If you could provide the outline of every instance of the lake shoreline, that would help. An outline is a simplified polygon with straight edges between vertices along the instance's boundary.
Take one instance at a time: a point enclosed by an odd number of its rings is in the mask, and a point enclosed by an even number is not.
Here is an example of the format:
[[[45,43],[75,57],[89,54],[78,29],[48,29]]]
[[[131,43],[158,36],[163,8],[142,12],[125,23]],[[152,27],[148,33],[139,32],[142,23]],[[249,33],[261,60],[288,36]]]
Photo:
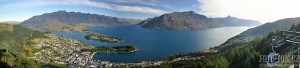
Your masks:
[[[61,32],[56,34],[58,34],[65,37],[75,38],[84,42],[92,46],[100,46],[98,45],[104,46],[102,45],[109,46],[117,46],[130,44],[132,43],[135,47],[139,48],[140,51],[133,54],[113,54],[106,54],[94,53],[92,57],[94,61],[95,60],[105,60],[109,61],[112,60],[125,59],[127,60],[113,61],[110,62],[136,62],[142,60],[159,60],[167,58],[176,55],[185,53],[184,54],[201,51],[209,48],[217,46],[232,37],[249,28],[250,27],[224,27],[208,29],[200,30],[175,31],[171,30],[172,31],[164,30],[156,30],[140,28],[136,25],[125,25],[123,26],[98,27],[86,27],[87,30],[98,33],[115,37],[121,38],[126,41],[119,43],[114,43],[102,42],[90,40],[87,40],[83,37],[89,34],[87,33],[69,33]],[[200,39],[204,39],[203,43],[204,41],[205,43],[208,39],[208,43],[194,44],[197,43],[201,43],[198,41],[194,41]],[[225,34],[223,35],[219,35],[220,30],[221,31]],[[164,55],[168,55],[168,57],[158,58],[164,56]],[[184,49],[182,49],[182,45],[186,45]],[[214,43],[209,43],[209,40],[210,41],[214,41]],[[222,30],[233,30],[231,31],[225,31],[225,32]],[[163,42],[167,40],[169,40],[169,42]],[[218,36],[223,36],[221,37],[216,37]],[[140,58],[138,59],[133,59],[135,58]],[[122,56],[126,56],[127,57],[122,57]],[[151,49],[149,52],[149,48]],[[173,46],[171,47],[168,46]],[[98,57],[103,57],[101,58]]]

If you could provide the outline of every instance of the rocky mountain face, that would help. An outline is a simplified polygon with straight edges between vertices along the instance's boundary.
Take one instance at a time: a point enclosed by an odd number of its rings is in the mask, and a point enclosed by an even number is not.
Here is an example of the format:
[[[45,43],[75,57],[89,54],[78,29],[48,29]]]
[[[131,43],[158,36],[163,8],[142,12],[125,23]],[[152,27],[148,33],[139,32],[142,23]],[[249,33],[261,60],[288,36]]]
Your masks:
[[[192,11],[186,12],[177,12],[166,14],[164,14],[158,17],[150,18],[143,20],[144,21],[134,19],[130,19],[113,17],[101,15],[85,13],[77,12],[76,12],[56,11],[58,12],[46,13],[41,15],[35,16],[29,19],[22,22],[21,25],[31,27],[40,28],[47,27],[47,25],[50,21],[51,26],[52,27],[65,27],[58,24],[57,25],[53,24],[51,24],[51,22],[55,21],[56,22],[60,22],[67,25],[77,25],[79,24],[84,27],[87,26],[109,26],[123,24],[134,24],[139,23],[140,26],[141,24],[143,28],[157,29],[178,30],[184,30],[201,29],[212,28],[226,26],[249,26],[260,25],[260,23],[256,21],[250,20],[239,19],[234,17],[229,16],[225,18],[209,18],[203,15],[198,14]],[[52,29],[47,29],[50,30],[54,30]]]
[[[40,27],[42,25],[51,21],[57,21],[62,22],[66,24],[87,24],[100,25],[104,25],[108,26],[122,24],[129,24],[136,23],[140,22],[140,20],[132,19],[120,18],[107,16],[95,14],[84,13],[78,12],[72,12],[60,11],[56,11],[58,12],[46,13],[41,15],[35,16],[34,16],[31,18],[22,22],[21,25],[25,26],[34,27]]]
[[[226,26],[254,26],[261,25],[261,23],[257,21],[253,20],[240,19],[235,17],[228,16],[224,18],[211,18],[216,22],[217,22]]]
[[[160,15],[162,16],[147,19],[139,23],[139,25],[143,25],[141,26],[145,28],[155,29],[159,29],[176,30],[184,30],[199,29],[212,28],[216,27],[229,26],[251,26],[260,25],[260,23],[256,21],[250,20],[238,19],[238,18],[227,16],[229,17],[223,18],[209,18],[203,15],[198,14],[192,11],[188,11],[190,12],[177,12],[166,14]]]
[[[194,13],[193,11],[188,11],[190,12],[177,12],[166,14],[161,15],[161,16],[150,19],[145,20],[139,24],[144,24],[141,26],[145,28],[158,29],[162,29],[177,30],[181,30],[198,29],[203,29],[205,28],[220,27],[224,25],[215,22],[211,19],[206,17],[206,16]]]

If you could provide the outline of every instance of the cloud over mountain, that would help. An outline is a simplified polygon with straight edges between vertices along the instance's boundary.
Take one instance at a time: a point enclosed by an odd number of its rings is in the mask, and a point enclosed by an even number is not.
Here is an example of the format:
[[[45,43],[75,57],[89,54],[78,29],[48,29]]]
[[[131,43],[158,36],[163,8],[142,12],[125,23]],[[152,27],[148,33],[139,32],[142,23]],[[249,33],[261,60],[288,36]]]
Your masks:
[[[258,20],[264,23],[267,22],[271,22],[279,19],[286,18],[295,17],[299,17],[300,13],[300,9],[296,9],[300,7],[300,1],[298,0],[198,0],[200,9],[201,9],[201,14],[203,14],[210,17],[224,17],[229,15],[241,18],[247,19],[251,19]]]
[[[69,6],[80,5],[86,6],[99,8],[103,8],[113,10],[119,11],[134,12],[146,13],[153,14],[161,14],[166,13],[166,11],[149,7],[143,6],[136,6],[136,5],[134,6],[124,5],[109,3],[103,2],[99,2],[92,0],[75,0],[77,1],[71,0],[24,0],[22,1],[16,2],[4,5],[4,6],[1,7],[4,8],[24,8],[37,7],[46,6],[61,5],[65,5]]]

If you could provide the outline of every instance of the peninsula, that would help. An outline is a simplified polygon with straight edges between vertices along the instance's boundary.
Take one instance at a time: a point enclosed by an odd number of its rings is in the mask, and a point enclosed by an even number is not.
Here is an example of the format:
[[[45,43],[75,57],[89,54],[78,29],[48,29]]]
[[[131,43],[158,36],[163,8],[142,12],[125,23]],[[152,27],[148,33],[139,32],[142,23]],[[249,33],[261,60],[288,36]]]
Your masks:
[[[94,52],[94,53],[98,52],[107,53],[130,53],[135,52],[138,50],[136,48],[131,45],[124,45],[126,46],[121,46],[111,47],[103,46],[95,47],[91,49],[83,49],[80,51],[85,52]]]
[[[122,39],[114,37],[111,37],[106,35],[100,34],[93,32],[86,32],[90,34],[90,35],[85,36],[86,39],[91,40],[97,40],[101,41],[106,42],[118,43],[124,41]]]

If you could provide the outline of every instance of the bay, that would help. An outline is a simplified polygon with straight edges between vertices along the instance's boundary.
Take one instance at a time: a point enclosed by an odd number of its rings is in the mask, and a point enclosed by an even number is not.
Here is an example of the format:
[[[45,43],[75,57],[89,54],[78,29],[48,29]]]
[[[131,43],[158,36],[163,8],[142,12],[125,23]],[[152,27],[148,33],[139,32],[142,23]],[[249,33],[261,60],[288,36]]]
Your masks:
[[[146,61],[159,60],[174,55],[200,51],[212,47],[217,46],[223,43],[228,39],[252,27],[241,26],[235,27],[225,27],[215,28],[196,30],[180,30],[182,31],[174,30],[157,30],[141,28],[139,25],[119,25],[121,26],[99,27],[88,27],[87,29],[91,31],[110,36],[120,38],[124,40],[124,42],[118,43],[111,43],[89,40],[85,39],[84,37],[89,34],[85,33],[81,33],[63,32],[52,32],[60,36],[76,39],[82,41],[89,45],[96,46],[110,46],[108,47],[127,45],[132,45],[138,49],[138,51],[134,53],[96,53],[93,57],[94,60],[108,61],[113,62],[131,62]]]

